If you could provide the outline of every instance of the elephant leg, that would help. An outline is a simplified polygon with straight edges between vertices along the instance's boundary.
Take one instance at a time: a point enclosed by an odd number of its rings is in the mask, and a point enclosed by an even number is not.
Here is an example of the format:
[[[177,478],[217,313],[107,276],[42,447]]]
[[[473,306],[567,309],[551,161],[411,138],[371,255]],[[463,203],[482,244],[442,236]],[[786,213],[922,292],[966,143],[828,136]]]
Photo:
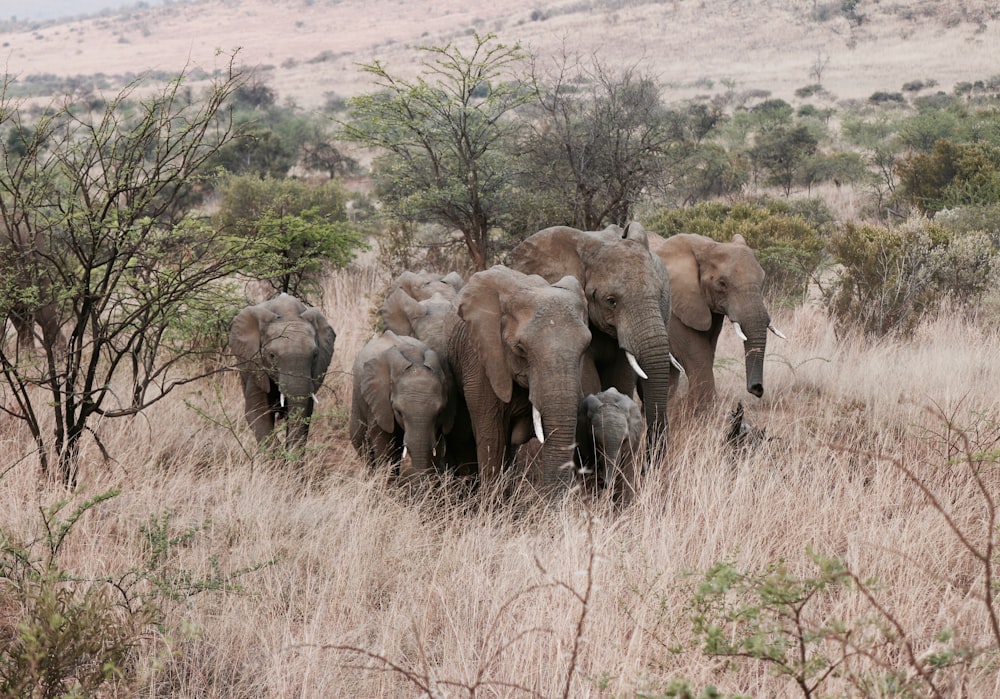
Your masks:
[[[273,433],[275,424],[274,415],[271,410],[268,399],[268,395],[259,388],[249,375],[243,380],[243,389],[245,401],[245,417],[255,436],[257,443],[261,444]]]
[[[688,343],[678,355],[678,360],[684,368],[688,378],[688,393],[691,401],[697,409],[707,407],[714,399],[716,389],[714,375],[714,351],[708,339],[697,335],[692,342]]]
[[[396,457],[397,447],[393,434],[383,430],[376,425],[372,425],[370,429],[369,440],[373,457],[373,465],[377,467],[382,464],[389,464],[392,471],[396,471]]]

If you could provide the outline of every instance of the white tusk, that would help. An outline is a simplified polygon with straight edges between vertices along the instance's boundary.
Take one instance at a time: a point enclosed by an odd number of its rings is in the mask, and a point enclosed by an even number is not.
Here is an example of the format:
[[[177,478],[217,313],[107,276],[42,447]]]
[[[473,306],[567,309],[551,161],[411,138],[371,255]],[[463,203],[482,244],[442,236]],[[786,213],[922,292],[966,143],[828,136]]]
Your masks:
[[[669,358],[671,363],[674,367],[680,371],[683,371],[683,367],[675,357],[672,353],[668,353]]]
[[[437,456],[437,452],[436,447],[435,445],[433,448],[432,446],[432,456],[435,457]]]
[[[769,324],[768,329],[778,337],[782,339],[787,339],[785,335],[771,324]]]
[[[281,392],[280,394],[279,392],[280,400],[279,398],[280,407],[283,408],[285,407],[285,396],[283,392]]]
[[[319,402],[315,393],[312,394],[312,398],[314,405],[318,405],[318,401]]]
[[[542,417],[540,412],[533,404],[532,409],[532,416],[535,435],[540,444],[544,444],[544,437],[542,421]]]
[[[407,456],[407,447],[404,443],[402,454],[402,460],[405,460]]]
[[[642,379],[648,379],[648,375],[642,370],[637,361],[634,355],[630,352],[626,351],[626,356],[628,361],[630,365],[638,376]]]
[[[744,342],[749,341],[738,322],[733,321],[733,326],[739,338]]]

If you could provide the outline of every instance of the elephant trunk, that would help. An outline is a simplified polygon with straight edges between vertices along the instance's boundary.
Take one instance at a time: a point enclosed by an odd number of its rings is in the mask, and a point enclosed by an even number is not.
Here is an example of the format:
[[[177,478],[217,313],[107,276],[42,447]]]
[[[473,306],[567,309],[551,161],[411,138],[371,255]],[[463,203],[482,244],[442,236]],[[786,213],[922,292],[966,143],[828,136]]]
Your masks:
[[[437,430],[432,416],[422,415],[405,421],[403,442],[409,457],[409,463],[401,465],[400,474],[401,478],[417,477],[432,473],[435,469],[435,465],[444,454],[437,454]]]
[[[545,385],[539,390],[534,388],[535,384],[531,383],[530,398],[533,406],[540,412],[544,439],[541,455],[543,474],[543,487],[548,494],[556,495],[567,490],[573,480],[573,453],[575,441],[578,406],[582,396],[578,381],[568,382],[570,386],[552,386],[551,379],[547,379]],[[552,374],[542,371],[539,376],[566,376],[566,374]]]
[[[285,450],[293,455],[298,454],[304,449],[308,436],[309,424],[314,408],[313,384],[307,370],[301,371],[282,372],[278,378],[278,385],[287,419]]]
[[[651,440],[662,434],[666,436],[668,428],[667,405],[670,371],[668,336],[665,323],[657,305],[651,321],[649,313],[640,315],[619,326],[619,343],[621,347],[635,356],[639,365],[648,378],[640,379],[644,414],[647,426],[647,436]]]
[[[729,308],[727,315],[734,324],[738,324],[739,332],[744,345],[746,373],[746,383],[747,391],[753,395],[759,397],[763,395],[764,389],[763,371],[768,329],[770,318],[764,305],[760,303],[747,308]],[[762,297],[758,288],[755,292],[748,292],[742,295],[755,298]]]

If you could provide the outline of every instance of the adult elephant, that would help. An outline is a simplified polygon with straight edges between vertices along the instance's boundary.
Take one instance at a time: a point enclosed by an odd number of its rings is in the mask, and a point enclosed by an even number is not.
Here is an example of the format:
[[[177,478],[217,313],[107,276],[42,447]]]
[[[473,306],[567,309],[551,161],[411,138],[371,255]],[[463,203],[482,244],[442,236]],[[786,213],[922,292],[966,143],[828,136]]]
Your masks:
[[[361,456],[373,467],[380,463],[399,466],[400,477],[406,479],[428,475],[443,467],[445,451],[444,436],[451,432],[455,417],[455,386],[450,370],[439,355],[418,339],[386,331],[365,345],[356,357],[353,368],[353,396],[349,427],[352,444]]]
[[[309,307],[293,296],[283,293],[273,299],[244,308],[232,321],[230,329],[230,349],[238,360],[245,401],[245,416],[259,445],[272,438],[276,418],[286,418],[285,449],[293,454],[305,446],[316,395],[333,356],[336,334],[318,308]]]
[[[543,488],[552,495],[563,491],[573,482],[572,463],[578,405],[582,399],[581,370],[582,358],[591,340],[582,288],[573,276],[563,277],[550,284],[540,276],[527,275],[500,265],[474,274],[464,286],[447,321],[449,360],[465,398],[475,441],[481,488],[493,488],[511,465],[516,447],[528,441],[533,433],[542,444],[541,463]]]
[[[587,390],[592,392],[613,387],[625,395],[632,395],[638,376],[643,382],[643,406],[649,439],[668,432],[667,404],[670,375],[670,350],[666,320],[670,312],[670,286],[663,264],[650,250],[645,230],[634,221],[625,228],[610,226],[602,231],[591,232],[563,226],[550,227],[528,237],[511,252],[510,261],[512,267],[526,273],[538,274],[550,281],[567,274],[577,279],[585,294],[590,328],[593,338],[589,353],[597,381],[588,375]]]
[[[690,398],[696,408],[707,407],[715,395],[714,361],[718,339],[727,317],[744,344],[747,391],[758,397],[764,393],[763,368],[768,329],[783,337],[773,326],[763,298],[764,271],[743,237],[737,233],[729,243],[716,241],[703,235],[680,234],[665,238],[652,233],[649,237],[651,249],[660,257],[669,273],[672,301],[669,330],[672,352],[688,376]],[[675,367],[675,380],[680,375]]]

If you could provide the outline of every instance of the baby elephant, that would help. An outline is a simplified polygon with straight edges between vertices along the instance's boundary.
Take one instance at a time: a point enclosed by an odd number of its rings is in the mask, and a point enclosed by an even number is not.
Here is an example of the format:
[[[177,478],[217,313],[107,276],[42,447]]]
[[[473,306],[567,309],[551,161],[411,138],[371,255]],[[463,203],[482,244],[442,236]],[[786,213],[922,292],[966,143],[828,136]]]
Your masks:
[[[592,485],[594,490],[609,490],[615,500],[623,504],[629,503],[634,495],[636,486],[636,463],[640,447],[643,424],[641,410],[635,401],[612,387],[604,391],[586,396],[580,404],[577,425],[578,456],[582,473],[587,484]]]
[[[385,461],[398,468],[400,476],[405,479],[431,473],[444,465],[444,436],[451,431],[455,416],[455,385],[447,366],[436,353],[419,340],[387,331],[373,339],[357,354],[353,370],[354,389],[350,423],[351,440],[359,455],[373,467]]]

